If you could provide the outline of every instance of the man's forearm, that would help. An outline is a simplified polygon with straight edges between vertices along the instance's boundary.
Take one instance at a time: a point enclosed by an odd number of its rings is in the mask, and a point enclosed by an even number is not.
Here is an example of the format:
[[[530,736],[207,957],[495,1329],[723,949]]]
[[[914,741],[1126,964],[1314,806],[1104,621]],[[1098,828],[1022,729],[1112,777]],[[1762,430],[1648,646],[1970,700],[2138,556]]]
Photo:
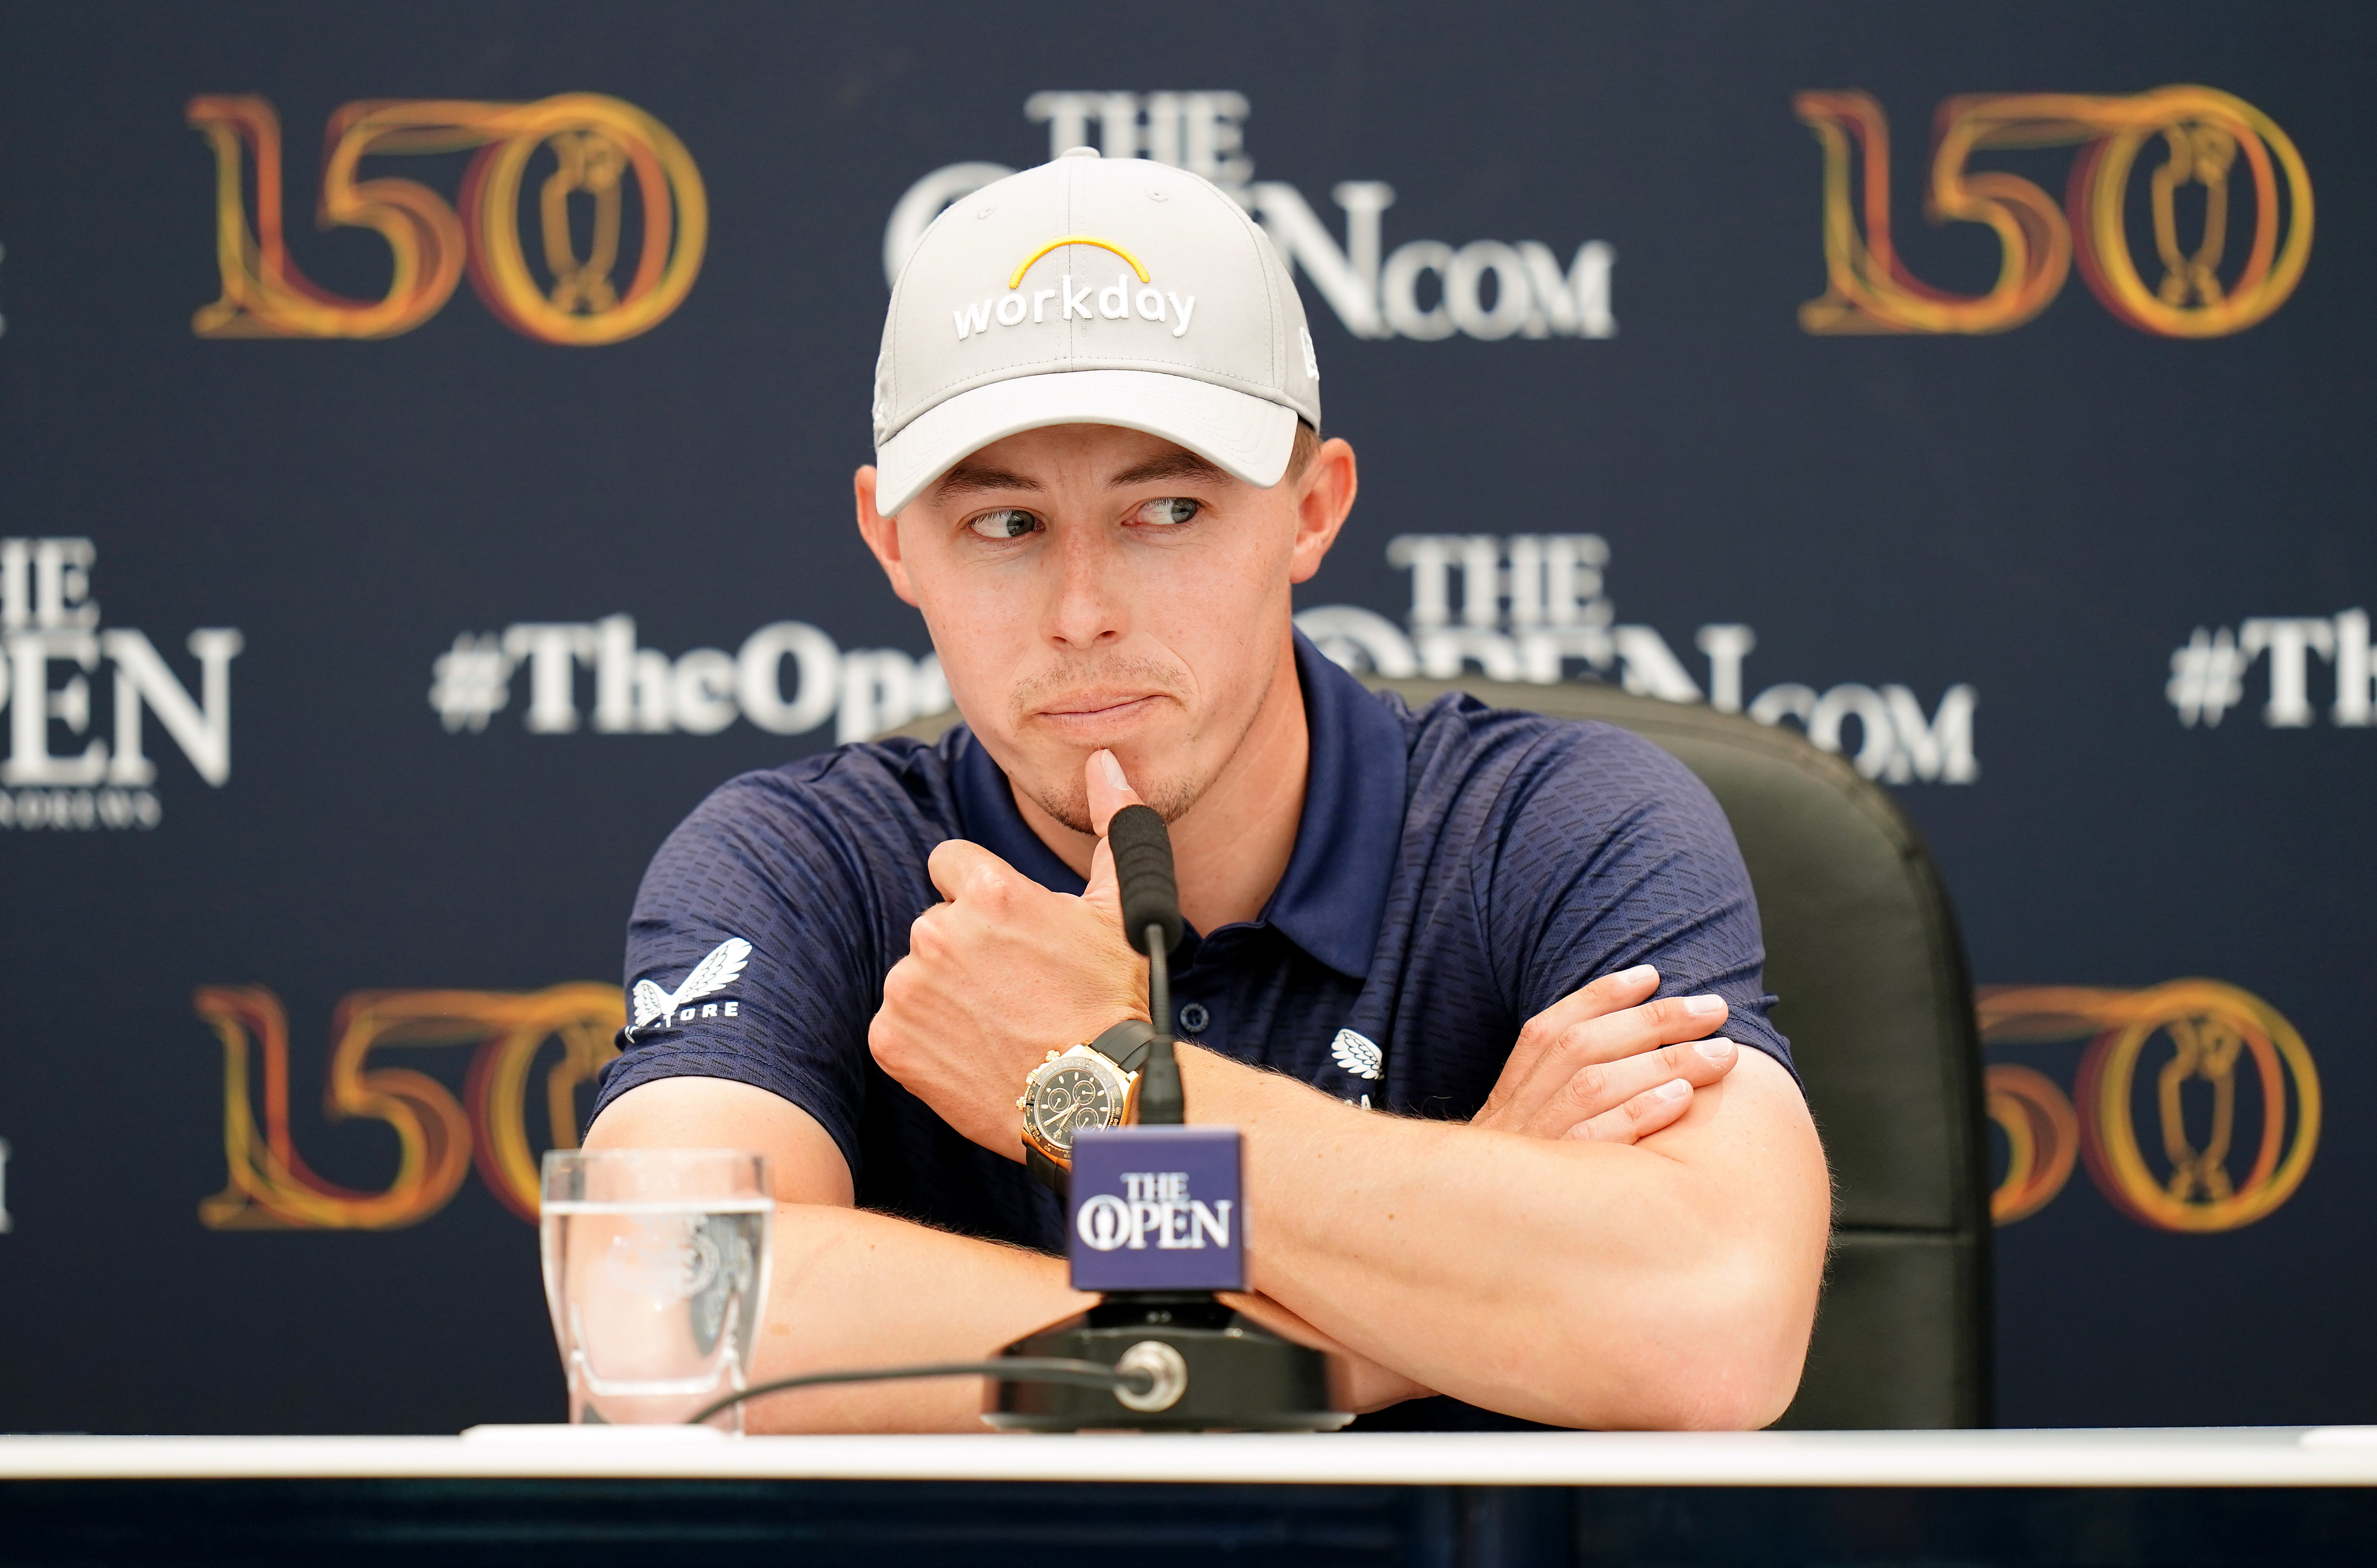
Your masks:
[[[935,1229],[868,1211],[823,1205],[781,1204],[776,1208],[773,1277],[752,1374],[755,1383],[817,1371],[989,1359],[1005,1345],[1087,1306],[1093,1299],[1069,1289],[1063,1260]],[[980,1431],[984,1384],[979,1379],[955,1378],[823,1386],[764,1396],[748,1406],[746,1423],[754,1431]]]
[[[1795,1383],[1812,1311],[1827,1216],[1822,1158],[1796,1091],[1779,1068],[1736,1075],[1661,1141],[1639,1147],[1538,1139],[1356,1111],[1300,1085],[1192,1049],[1181,1051],[1182,1074],[1192,1121],[1234,1123],[1247,1132],[1251,1283],[1348,1347],[1432,1388],[1511,1414],[1572,1426],[1757,1425],[1774,1418]]]
[[[857,1209],[848,1167],[833,1140],[809,1114],[768,1091],[728,1080],[680,1076],[639,1086],[615,1101],[588,1131],[587,1148],[746,1147],[767,1153],[778,1200],[771,1284],[753,1366],[755,1383],[807,1372],[989,1358],[1009,1342],[1085,1308],[1091,1298],[1069,1289],[1064,1261]],[[747,1408],[747,1422],[753,1431],[980,1431],[981,1380],[951,1379],[827,1386],[763,1396]],[[1365,1411],[1421,1392],[1407,1380],[1343,1349],[1273,1302],[1234,1296],[1233,1302],[1287,1336],[1339,1352],[1338,1408]]]
[[[856,1209],[849,1168],[833,1138],[806,1111],[766,1089],[723,1079],[684,1075],[644,1084],[620,1096],[595,1120],[584,1141],[591,1151],[650,1148],[748,1148],[768,1155],[777,1200],[770,1293],[751,1368],[755,1384],[807,1372],[989,1358],[1006,1344],[1085,1306],[1088,1299],[1069,1289],[1061,1260]],[[763,1396],[747,1407],[746,1424],[753,1431],[980,1431],[981,1380],[953,1379],[824,1386]]]
[[[780,1204],[777,1208],[774,1278],[753,1371],[754,1384],[815,1371],[990,1358],[1017,1338],[1086,1308],[1095,1298],[1069,1289],[1064,1260],[956,1235],[871,1212],[830,1206]],[[762,1396],[746,1411],[748,1430],[760,1432],[981,1431],[983,1384],[975,1378],[833,1385]],[[1231,1302],[1276,1332],[1336,1352],[1332,1396],[1339,1408],[1366,1412],[1427,1391],[1363,1358],[1350,1354],[1264,1298],[1232,1295]]]

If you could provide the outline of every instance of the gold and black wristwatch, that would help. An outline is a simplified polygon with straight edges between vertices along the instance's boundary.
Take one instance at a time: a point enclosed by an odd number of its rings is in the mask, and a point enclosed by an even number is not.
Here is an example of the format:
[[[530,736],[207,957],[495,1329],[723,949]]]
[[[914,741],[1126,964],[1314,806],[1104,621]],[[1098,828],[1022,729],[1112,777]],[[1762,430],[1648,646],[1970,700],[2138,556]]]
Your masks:
[[[1131,1017],[1109,1028],[1091,1042],[1053,1052],[1031,1072],[1016,1105],[1022,1113],[1022,1140],[1027,1168],[1042,1182],[1060,1191],[1069,1168],[1074,1138],[1081,1129],[1135,1124],[1141,1070],[1158,1034],[1148,1021]]]

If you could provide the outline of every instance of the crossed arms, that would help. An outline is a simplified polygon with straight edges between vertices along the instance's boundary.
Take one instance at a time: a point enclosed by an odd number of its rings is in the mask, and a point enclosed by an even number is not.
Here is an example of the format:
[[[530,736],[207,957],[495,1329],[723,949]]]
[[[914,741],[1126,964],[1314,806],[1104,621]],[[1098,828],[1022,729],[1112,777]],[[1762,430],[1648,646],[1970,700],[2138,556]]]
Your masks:
[[[1659,977],[1645,966],[1597,979],[1527,1022],[1487,1103],[1469,1123],[1430,1123],[1357,1110],[1288,1078],[1185,1045],[1178,1053],[1189,1120],[1244,1130],[1250,1295],[1234,1303],[1288,1335],[1342,1353],[1345,1407],[1365,1411],[1434,1391],[1535,1421],[1595,1428],[1755,1428],[1779,1416],[1796,1388],[1813,1315],[1829,1223],[1829,1183],[1801,1092],[1774,1059],[1714,1037],[1726,1016],[1720,998],[1651,998]],[[644,1084],[615,1100],[589,1132],[588,1147],[728,1146],[767,1152],[776,1177],[778,1263],[753,1373],[762,1380],[828,1368],[978,1358],[1089,1303],[1068,1287],[1063,1261],[855,1208],[850,1170],[836,1143],[808,1113],[768,1091],[722,1079],[678,1077]],[[997,1154],[1019,1156],[1014,1095],[1051,1041],[1087,1039],[1127,1013],[1144,1016],[1141,963],[1121,939],[1104,846],[1082,897],[1048,892],[975,845],[952,840],[935,850],[929,870],[947,901],[918,918],[869,1035],[876,1061],[960,1132]],[[965,1381],[846,1385],[771,1396],[747,1416],[758,1431],[979,1431],[979,1387]]]

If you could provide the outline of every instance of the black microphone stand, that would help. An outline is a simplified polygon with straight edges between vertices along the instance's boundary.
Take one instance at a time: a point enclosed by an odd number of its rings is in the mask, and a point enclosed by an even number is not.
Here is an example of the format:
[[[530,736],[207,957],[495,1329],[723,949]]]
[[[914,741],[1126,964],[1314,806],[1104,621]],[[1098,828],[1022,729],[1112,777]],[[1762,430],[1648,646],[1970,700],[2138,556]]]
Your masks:
[[[1050,1325],[1005,1348],[1001,1357],[1021,1360],[1068,1359],[1153,1374],[1148,1389],[1001,1379],[992,1384],[984,1420],[999,1429],[1056,1431],[1093,1429],[1152,1431],[1316,1431],[1343,1427],[1352,1417],[1332,1408],[1326,1354],[1280,1337],[1207,1291],[1110,1291],[1087,1312]],[[1109,826],[1126,933],[1148,958],[1150,1013],[1157,1032],[1141,1071],[1138,1102],[1140,1125],[1183,1125],[1185,1108],[1172,1035],[1168,957],[1182,934],[1167,828],[1156,812],[1136,805],[1117,813]]]

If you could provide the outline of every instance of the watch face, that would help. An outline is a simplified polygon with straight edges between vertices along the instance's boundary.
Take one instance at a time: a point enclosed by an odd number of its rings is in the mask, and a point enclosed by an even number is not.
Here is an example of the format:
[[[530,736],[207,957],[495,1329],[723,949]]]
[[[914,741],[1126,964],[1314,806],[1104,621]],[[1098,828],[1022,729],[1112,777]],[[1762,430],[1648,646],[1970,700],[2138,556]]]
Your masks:
[[[1070,1151],[1076,1132],[1084,1127],[1105,1127],[1118,1119],[1121,1108],[1113,1087],[1089,1067],[1061,1061],[1040,1078],[1027,1112],[1034,1129],[1045,1141],[1060,1150]]]

